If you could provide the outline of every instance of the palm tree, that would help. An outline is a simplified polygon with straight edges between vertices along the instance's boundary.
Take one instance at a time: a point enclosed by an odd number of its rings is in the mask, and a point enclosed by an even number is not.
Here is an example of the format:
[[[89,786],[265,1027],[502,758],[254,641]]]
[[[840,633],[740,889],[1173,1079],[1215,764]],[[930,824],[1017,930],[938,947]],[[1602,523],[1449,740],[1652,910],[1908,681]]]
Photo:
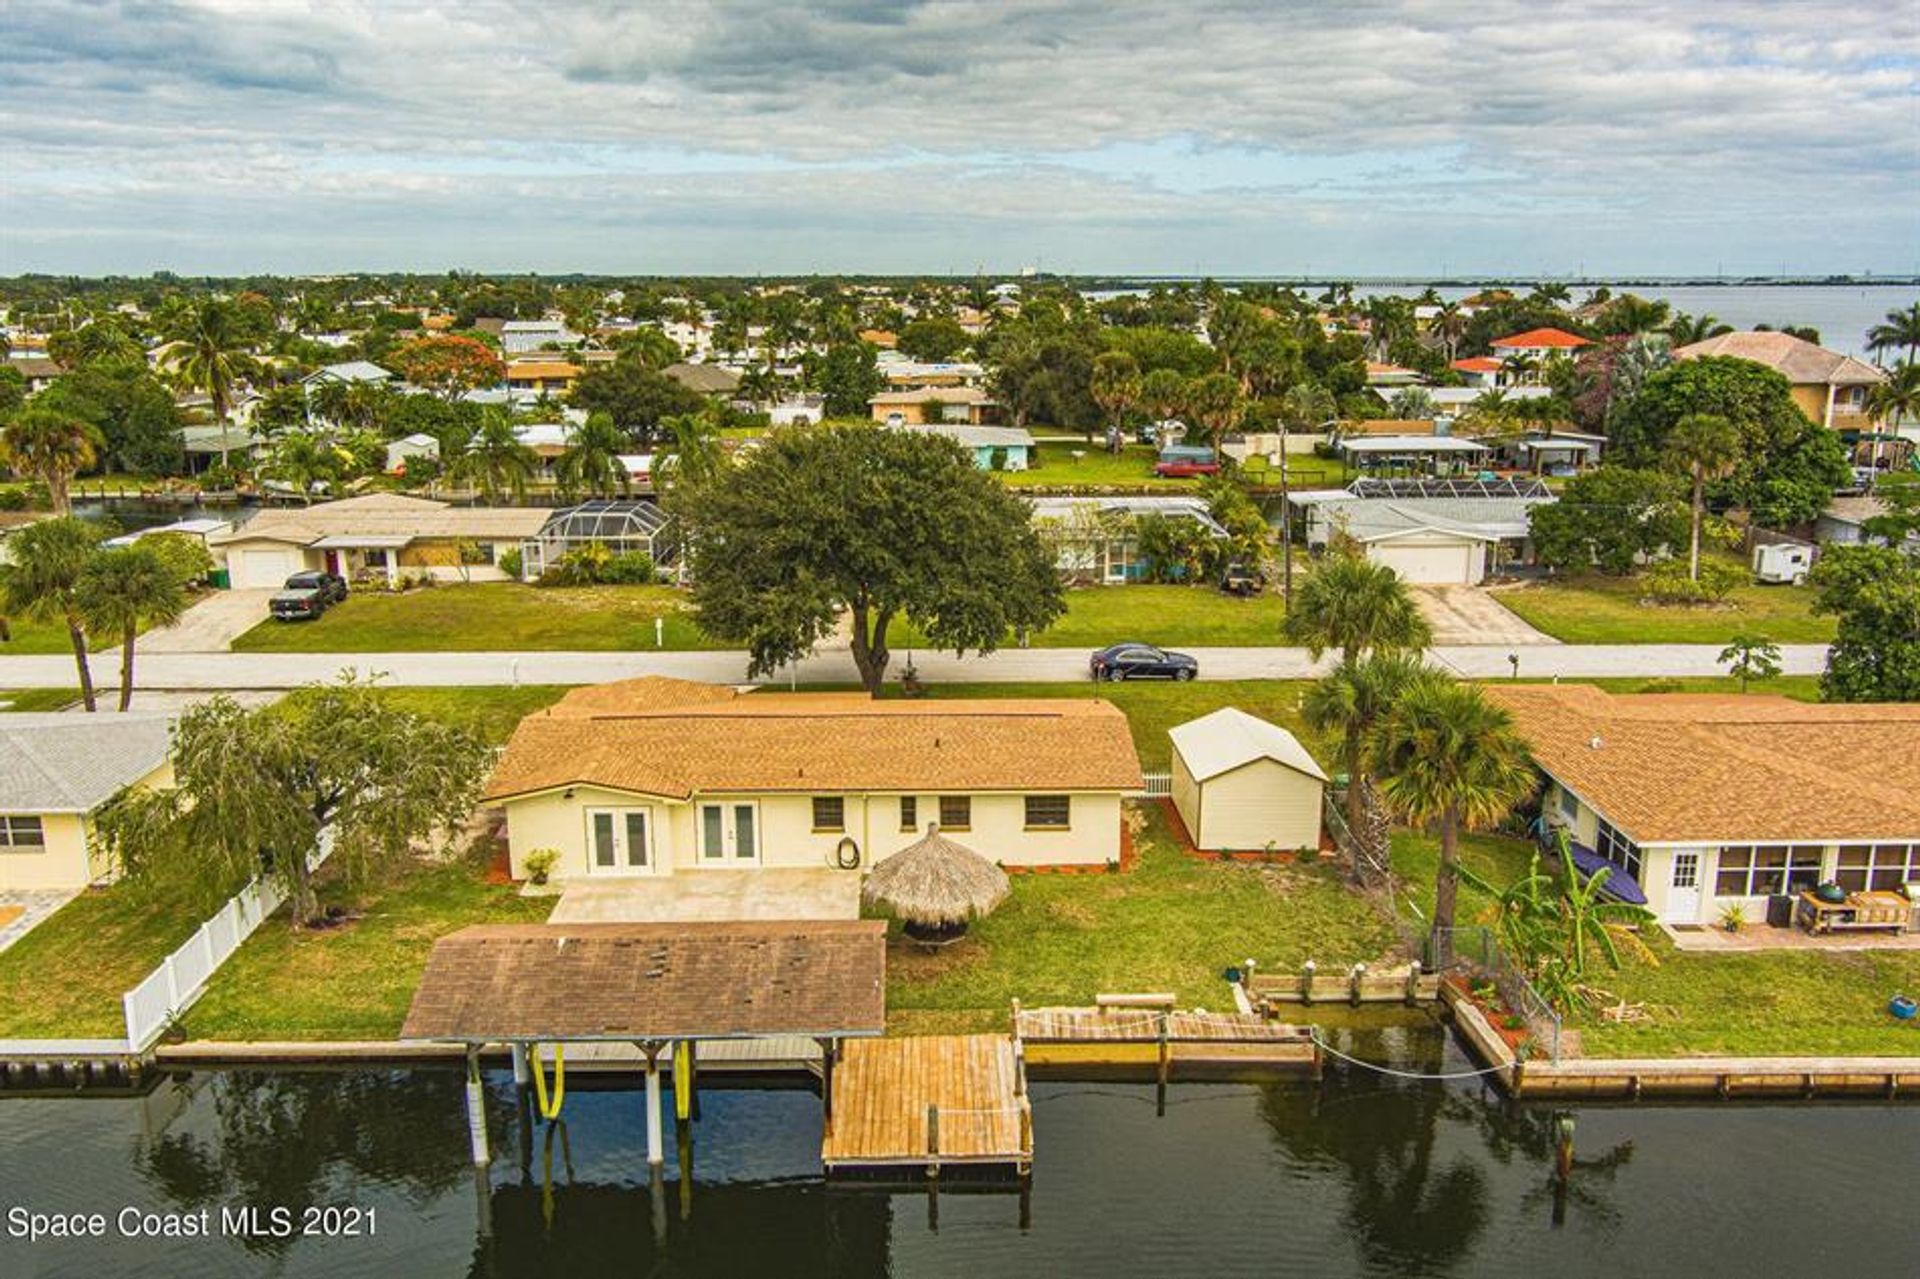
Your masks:
[[[1698,581],[1701,534],[1704,512],[1704,487],[1707,479],[1723,474],[1739,457],[1742,441],[1739,429],[1729,419],[1715,414],[1695,413],[1682,416],[1670,430],[1664,448],[1670,461],[1687,472],[1691,481],[1691,521],[1689,567],[1690,580]]]
[[[18,530],[8,541],[10,562],[0,565],[0,611],[10,616],[25,616],[65,622],[75,659],[82,700],[87,712],[96,710],[95,693],[88,658],[88,643],[84,620],[74,602],[74,586],[97,551],[100,534],[95,527],[69,515],[36,522]]]
[[[1239,382],[1231,375],[1223,372],[1205,375],[1189,387],[1189,403],[1197,424],[1203,428],[1210,443],[1217,445],[1222,436],[1239,420],[1243,405]]]
[[[1168,420],[1179,416],[1186,410],[1189,382],[1176,370],[1163,368],[1150,371],[1142,377],[1141,401],[1155,416],[1157,420]]]
[[[704,412],[664,418],[661,423],[662,430],[673,440],[674,448],[673,484],[697,483],[717,473],[723,460],[720,430]]]
[[[492,505],[503,491],[510,492],[516,500],[524,499],[530,481],[538,465],[538,457],[516,435],[510,417],[497,410],[489,410],[462,452],[455,457],[452,472],[462,482],[472,482]]]
[[[740,398],[757,407],[776,403],[781,393],[783,381],[770,363],[750,367],[742,374],[738,390]]]
[[[158,363],[183,385],[209,395],[216,424],[221,428],[221,467],[228,466],[227,433],[230,413],[241,382],[258,372],[258,361],[243,347],[241,319],[231,303],[218,299],[208,299],[190,313],[186,323],[173,340],[158,348]]]
[[[1678,312],[1666,328],[1671,342],[1675,347],[1689,345],[1733,331],[1731,326],[1726,324],[1710,313],[1702,313],[1698,317]]]
[[[1396,418],[1406,421],[1429,419],[1435,416],[1436,406],[1432,394],[1425,387],[1411,386],[1396,392],[1390,403],[1390,407]]]
[[[624,493],[630,486],[630,476],[619,456],[628,446],[627,438],[615,425],[610,415],[596,411],[572,434],[567,448],[558,461],[555,473],[562,490],[569,493],[585,492],[591,496],[611,496],[616,486]]]
[[[1888,310],[1883,323],[1872,326],[1867,333],[1866,347],[1877,355],[1888,350],[1904,349],[1907,363],[1912,363],[1920,352],[1920,300],[1907,307]]]
[[[1316,660],[1328,650],[1340,651],[1343,663],[1354,664],[1365,653],[1379,654],[1418,651],[1431,643],[1431,630],[1406,584],[1391,568],[1370,562],[1359,547],[1348,543],[1330,549],[1315,569],[1305,579],[1283,622],[1283,634],[1290,642],[1306,646]]]
[[[34,405],[21,409],[0,428],[0,462],[16,471],[30,474],[46,483],[55,516],[71,514],[70,485],[75,474],[94,465],[106,443],[96,427],[88,422],[51,408]]]
[[[1458,841],[1463,826],[1484,826],[1497,820],[1529,794],[1535,781],[1525,748],[1505,711],[1488,700],[1478,685],[1460,682],[1429,670],[1400,694],[1390,714],[1377,726],[1372,737],[1373,764],[1381,777],[1381,793],[1390,808],[1410,823],[1439,827],[1440,846],[1432,923],[1433,959],[1437,968],[1449,964],[1459,878]]]
[[[1912,420],[1920,420],[1920,363],[1904,362],[1895,366],[1887,380],[1871,388],[1868,393],[1866,404],[1869,413],[1881,424],[1895,425]]]
[[[1109,426],[1116,434],[1123,429],[1125,414],[1141,399],[1144,380],[1138,362],[1126,352],[1105,352],[1094,360],[1090,377],[1089,392],[1096,404],[1109,415]]]
[[[1536,380],[1540,367],[1540,362],[1536,357],[1522,352],[1517,352],[1506,357],[1501,364],[1501,371],[1510,385],[1526,385]]]
[[[1365,749],[1369,735],[1391,709],[1398,697],[1423,674],[1425,667],[1418,657],[1404,653],[1389,653],[1351,662],[1343,661],[1307,691],[1301,708],[1308,725],[1320,733],[1340,733],[1347,777],[1346,804],[1348,831],[1357,844],[1363,828],[1365,792],[1373,781]]]
[[[310,504],[316,487],[330,483],[340,477],[343,459],[340,450],[332,441],[314,432],[297,431],[284,434],[275,444],[266,462],[260,469],[263,476],[284,483],[298,493],[303,503]]]
[[[1441,340],[1450,363],[1457,358],[1459,346],[1467,331],[1469,319],[1457,302],[1447,302],[1441,306],[1432,321],[1432,330]]]
[[[1334,422],[1338,410],[1332,394],[1318,383],[1299,383],[1289,388],[1283,397],[1277,420],[1280,438],[1280,510],[1281,514],[1283,598],[1290,607],[1293,595],[1292,520],[1289,504],[1289,464],[1287,440],[1290,428],[1316,432]]]
[[[105,633],[118,632],[121,643],[119,712],[130,710],[134,686],[135,640],[142,624],[168,625],[178,620],[187,605],[182,585],[155,551],[137,544],[106,550],[94,556],[75,582],[73,593],[75,607],[90,629]]]

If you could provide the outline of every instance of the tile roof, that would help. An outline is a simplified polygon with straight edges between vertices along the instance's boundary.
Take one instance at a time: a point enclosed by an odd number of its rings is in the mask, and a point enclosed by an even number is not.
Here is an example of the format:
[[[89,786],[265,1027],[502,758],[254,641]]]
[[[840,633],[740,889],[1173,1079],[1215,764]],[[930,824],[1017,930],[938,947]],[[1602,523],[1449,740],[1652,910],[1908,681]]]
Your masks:
[[[1589,685],[1491,685],[1488,694],[1510,710],[1537,763],[1633,839],[1646,843],[1911,839],[1920,835],[1920,705],[1812,704],[1763,695],[1613,695]]]
[[[1781,331],[1731,332],[1677,348],[1673,353],[1675,359],[1690,359],[1708,356],[1727,356],[1758,362],[1783,374],[1792,383],[1804,385],[1872,385],[1886,380],[1886,373],[1851,356],[1840,354]]]
[[[884,1028],[885,924],[879,920],[470,926],[435,942],[399,1038],[462,1041],[722,1038],[773,1035],[878,1035]]]
[[[13,713],[0,716],[0,813],[88,813],[126,786],[147,776],[167,761],[170,750],[172,720],[167,716],[138,714],[80,715],[57,713]]]
[[[1494,348],[1527,349],[1549,348],[1558,349],[1573,349],[1591,344],[1590,340],[1557,328],[1543,327],[1493,340],[1489,345]]]
[[[1487,357],[1469,357],[1452,361],[1450,367],[1461,372],[1498,373],[1504,366],[1501,360],[1489,356]]]
[[[657,676],[572,691],[552,708],[526,717],[514,733],[486,791],[492,801],[572,785],[591,785],[673,799],[714,792],[953,791],[1131,791],[1144,784],[1125,715],[1104,699],[872,699],[863,694],[746,692]]]

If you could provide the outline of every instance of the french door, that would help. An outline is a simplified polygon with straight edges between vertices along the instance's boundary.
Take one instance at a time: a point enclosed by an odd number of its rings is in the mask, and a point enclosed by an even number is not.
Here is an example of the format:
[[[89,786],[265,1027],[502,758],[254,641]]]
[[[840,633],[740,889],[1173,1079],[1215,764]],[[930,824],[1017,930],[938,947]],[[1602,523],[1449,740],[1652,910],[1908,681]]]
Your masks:
[[[595,808],[587,810],[589,869],[595,875],[636,875],[653,873],[654,859],[648,810]]]
[[[759,865],[760,844],[757,803],[746,801],[700,803],[699,808],[700,857],[702,865],[735,867]]]

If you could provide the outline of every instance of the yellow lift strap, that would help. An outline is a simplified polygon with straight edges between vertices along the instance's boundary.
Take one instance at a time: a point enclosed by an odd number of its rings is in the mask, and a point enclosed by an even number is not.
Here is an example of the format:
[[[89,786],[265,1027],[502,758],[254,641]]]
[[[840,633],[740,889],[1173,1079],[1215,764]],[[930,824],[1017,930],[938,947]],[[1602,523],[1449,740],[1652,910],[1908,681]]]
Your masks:
[[[565,1099],[564,1049],[562,1044],[557,1043],[553,1045],[554,1057],[554,1086],[549,1097],[544,1068],[537,1045],[529,1045],[528,1054],[538,1108],[542,1117],[550,1121],[558,1119]]]

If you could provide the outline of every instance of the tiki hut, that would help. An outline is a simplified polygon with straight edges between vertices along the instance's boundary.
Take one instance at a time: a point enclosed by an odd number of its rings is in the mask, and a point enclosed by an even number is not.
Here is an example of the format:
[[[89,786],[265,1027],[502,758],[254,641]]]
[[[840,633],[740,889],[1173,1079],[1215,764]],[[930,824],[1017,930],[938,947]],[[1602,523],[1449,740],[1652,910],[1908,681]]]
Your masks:
[[[989,913],[1009,896],[1010,886],[1006,873],[987,858],[941,835],[936,822],[920,840],[877,864],[868,876],[862,893],[867,906],[882,908],[900,920],[907,937],[926,944],[938,944],[962,937],[970,921]]]

